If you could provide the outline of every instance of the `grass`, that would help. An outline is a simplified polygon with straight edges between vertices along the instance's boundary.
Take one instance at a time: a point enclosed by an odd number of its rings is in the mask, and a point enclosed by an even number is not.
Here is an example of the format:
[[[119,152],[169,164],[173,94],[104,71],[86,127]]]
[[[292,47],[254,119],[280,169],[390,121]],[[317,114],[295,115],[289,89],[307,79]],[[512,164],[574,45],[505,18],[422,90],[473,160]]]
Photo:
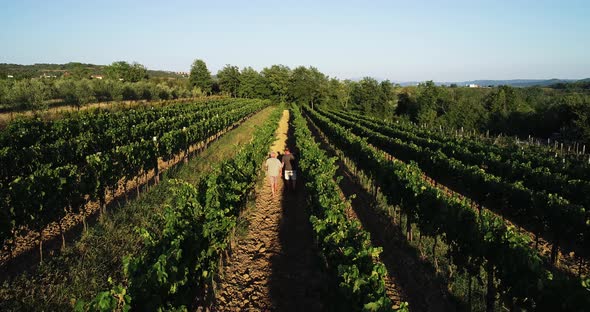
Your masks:
[[[265,121],[276,107],[265,109],[222,137],[199,155],[190,160],[165,173],[161,183],[142,194],[140,198],[132,201],[120,208],[111,211],[77,241],[60,255],[50,259],[36,270],[22,274],[15,278],[5,282],[0,288],[0,311],[17,311],[40,310],[53,311],[72,310],[71,299],[90,299],[100,292],[111,287],[107,281],[110,276],[115,284],[123,282],[122,258],[127,255],[137,254],[142,249],[142,240],[135,230],[138,226],[152,228],[156,225],[159,214],[169,202],[170,187],[169,178],[180,179],[196,184],[210,170],[212,165],[235,155],[245,143],[251,139],[254,129]]]

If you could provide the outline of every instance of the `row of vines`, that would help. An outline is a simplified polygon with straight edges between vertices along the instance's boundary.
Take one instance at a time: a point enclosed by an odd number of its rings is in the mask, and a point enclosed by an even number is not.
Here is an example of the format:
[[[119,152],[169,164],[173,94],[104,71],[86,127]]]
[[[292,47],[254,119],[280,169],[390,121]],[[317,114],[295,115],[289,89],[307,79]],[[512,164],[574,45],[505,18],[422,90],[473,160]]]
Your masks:
[[[590,305],[588,282],[546,269],[544,262],[538,251],[531,247],[531,242],[529,237],[518,232],[501,218],[483,209],[473,209],[466,201],[450,195],[424,180],[424,174],[416,164],[389,160],[383,152],[376,149],[368,143],[375,135],[366,132],[362,138],[315,111],[305,108],[306,114],[327,136],[329,140],[353,160],[356,166],[377,183],[390,205],[399,206],[410,222],[417,226],[423,235],[441,239],[449,246],[449,256],[453,265],[472,276],[485,279],[487,283],[487,294],[486,298],[488,310],[493,308],[498,297],[502,300],[503,304],[513,310],[517,309],[557,311],[555,310],[581,311]]]
[[[125,282],[99,294],[91,300],[78,300],[74,308],[78,311],[105,311],[134,309],[140,311],[185,311],[196,307],[209,305],[213,297],[213,283],[220,269],[221,257],[227,249],[238,219],[244,208],[249,195],[255,185],[260,169],[260,165],[266,156],[268,148],[275,138],[275,132],[282,110],[277,109],[271,115],[264,125],[256,130],[252,141],[241,150],[236,156],[217,165],[197,186],[178,180],[173,182],[173,200],[158,221],[159,226],[152,226],[158,230],[147,228],[136,228],[137,232],[144,238],[144,252],[140,255],[125,257],[123,269],[126,277]]]
[[[473,152],[461,142],[441,141],[434,138],[420,136],[409,130],[394,129],[385,125],[360,119],[349,115],[345,118],[341,113],[319,112],[324,116],[341,125],[346,127],[356,134],[367,139],[368,143],[406,162],[415,161],[427,175],[506,217],[516,224],[552,242],[552,252],[550,261],[554,263],[557,258],[558,247],[562,246],[579,255],[587,257],[590,250],[590,212],[585,208],[590,206],[590,180],[565,180],[564,176],[552,173],[549,168],[533,168],[513,160],[500,160],[498,154],[483,152],[483,143],[478,152]]]
[[[1,132],[0,166],[1,170],[0,193],[0,245],[26,231],[40,231],[50,223],[59,221],[68,213],[79,213],[89,201],[98,201],[103,210],[109,193],[114,194],[121,184],[126,187],[128,181],[137,181],[151,171],[157,178],[159,169],[159,161],[167,161],[181,153],[188,154],[191,146],[219,133],[244,118],[268,105],[264,100],[226,99],[202,103],[173,105],[154,108],[133,109],[116,112],[101,110],[76,114],[70,117],[53,121],[44,121],[37,119],[26,119],[14,122]]]
[[[295,130],[295,140],[300,152],[300,168],[311,199],[312,214],[311,219],[312,226],[315,232],[316,240],[329,267],[338,280],[339,288],[345,299],[344,306],[352,310],[379,311],[393,311],[392,303],[386,294],[384,279],[387,275],[387,270],[378,258],[382,248],[371,246],[369,233],[363,230],[358,222],[349,220],[345,212],[346,204],[341,198],[338,185],[335,181],[336,169],[333,159],[328,157],[314,140],[305,120],[297,107],[293,107],[294,117],[292,124]],[[407,304],[403,303],[398,310],[407,311]]]

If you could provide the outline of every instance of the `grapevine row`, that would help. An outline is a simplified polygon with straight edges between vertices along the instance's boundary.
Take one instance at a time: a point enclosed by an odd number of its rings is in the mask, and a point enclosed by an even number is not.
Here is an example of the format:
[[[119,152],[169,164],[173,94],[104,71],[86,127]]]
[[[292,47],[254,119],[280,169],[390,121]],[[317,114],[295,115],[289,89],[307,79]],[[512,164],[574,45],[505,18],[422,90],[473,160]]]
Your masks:
[[[361,229],[358,222],[349,220],[345,213],[346,204],[341,199],[335,179],[336,169],[334,159],[328,158],[326,154],[313,139],[310,131],[298,108],[294,106],[292,110],[294,118],[292,122],[295,134],[295,140],[300,152],[300,168],[311,199],[312,211],[311,222],[316,234],[316,239],[330,268],[338,278],[340,289],[347,301],[346,306],[352,310],[383,311],[391,311],[392,303],[386,294],[384,278],[387,274],[387,270],[378,258],[382,248],[372,247],[370,242],[369,233]],[[405,303],[399,310],[407,310]]]
[[[515,161],[535,169],[542,170],[548,170],[554,174],[559,174],[568,180],[590,180],[590,163],[573,158],[566,159],[558,156],[558,154],[545,148],[540,148],[533,146],[524,146],[520,144],[514,144],[503,146],[499,146],[493,143],[492,139],[472,139],[468,137],[456,137],[433,131],[419,128],[415,125],[403,123],[389,123],[375,120],[369,117],[356,114],[345,113],[345,118],[352,117],[378,124],[383,127],[407,131],[411,132],[425,139],[430,139],[442,142],[452,142],[460,145],[474,153],[482,153],[496,156],[498,160],[509,161]]]
[[[544,192],[537,192],[525,187],[520,183],[512,183],[490,174],[476,166],[468,166],[456,159],[448,156],[441,151],[418,145],[414,142],[387,136],[331,114],[323,113],[326,117],[339,124],[350,128],[352,132],[366,138],[369,143],[386,152],[404,161],[416,161],[420,167],[428,175],[446,185],[496,211],[514,222],[538,235],[544,236],[553,242],[552,260],[555,260],[558,246],[566,245],[585,257],[590,249],[590,216],[582,206],[576,205],[557,195]]]
[[[154,139],[146,140],[140,138],[129,144],[115,147],[86,156],[82,164],[68,164],[54,168],[50,165],[43,165],[31,174],[18,177],[6,184],[0,185],[0,212],[2,219],[8,221],[0,224],[0,244],[18,234],[17,230],[26,228],[30,230],[39,231],[51,222],[60,221],[67,212],[79,212],[88,200],[99,201],[103,210],[108,192],[114,193],[121,182],[125,186],[127,181],[136,179],[152,170],[158,176],[158,159],[169,160],[172,156],[184,152],[185,156],[191,146],[220,132],[233,124],[267,105],[265,101],[245,101],[241,108],[235,109],[209,119],[199,121],[187,127],[171,130]]]
[[[156,137],[160,137],[165,133],[175,129],[179,129],[240,107],[244,104],[240,101],[213,101],[204,105],[200,103],[167,106],[156,109],[127,110],[113,113],[107,110],[99,110],[93,113],[83,113],[75,114],[70,118],[66,118],[55,121],[44,121],[33,119],[16,122],[10,125],[8,130],[1,132],[6,144],[0,151],[0,158],[2,182],[7,183],[17,177],[29,174],[46,164],[56,167],[67,164],[79,164],[83,162],[86,156],[118,146],[122,146],[141,139],[147,140]]]
[[[400,206],[410,222],[416,224],[424,235],[443,238],[447,243],[452,263],[472,276],[479,275],[481,266],[485,267],[488,289],[487,302],[488,308],[493,307],[497,290],[505,303],[512,308],[547,310],[565,310],[580,311],[590,305],[590,297],[580,281],[558,273],[552,274],[544,268],[543,262],[538,252],[530,247],[530,239],[509,226],[500,218],[484,210],[475,211],[465,201],[449,196],[439,189],[424,181],[423,174],[416,165],[389,161],[384,154],[371,147],[366,141],[314,111],[306,109],[308,116],[328,136],[329,140],[345,153],[351,157],[357,166],[376,181],[390,204]]]
[[[151,311],[168,310],[183,311],[195,306],[208,304],[211,300],[213,282],[219,271],[219,265],[222,254],[228,247],[231,234],[236,226],[237,219],[245,206],[248,195],[254,187],[268,148],[275,138],[275,132],[282,110],[276,109],[262,127],[257,129],[253,136],[253,140],[234,157],[219,164],[196,186],[180,181],[174,181],[172,204],[167,208],[159,221],[163,230],[157,233],[145,228],[137,229],[144,239],[144,254],[124,258],[124,271],[127,278],[127,287],[117,286],[111,290],[101,293],[88,303],[80,299],[76,304],[76,311],[95,311],[106,305],[108,311],[121,307],[121,303],[112,298],[124,293],[124,306],[140,311]]]
[[[523,163],[513,159],[504,157],[488,150],[488,144],[477,142],[466,143],[466,141],[444,138],[439,138],[435,136],[426,136],[417,128],[400,129],[391,127],[379,122],[369,121],[355,115],[332,111],[331,114],[355,122],[364,127],[390,137],[398,138],[404,141],[410,142],[422,147],[427,147],[433,150],[441,150],[444,154],[449,155],[467,165],[474,165],[485,169],[485,171],[497,176],[508,182],[514,183],[521,182],[524,186],[533,190],[557,194],[567,199],[571,202],[586,207],[590,207],[590,180],[570,179],[566,176],[547,167],[532,167],[530,163]]]

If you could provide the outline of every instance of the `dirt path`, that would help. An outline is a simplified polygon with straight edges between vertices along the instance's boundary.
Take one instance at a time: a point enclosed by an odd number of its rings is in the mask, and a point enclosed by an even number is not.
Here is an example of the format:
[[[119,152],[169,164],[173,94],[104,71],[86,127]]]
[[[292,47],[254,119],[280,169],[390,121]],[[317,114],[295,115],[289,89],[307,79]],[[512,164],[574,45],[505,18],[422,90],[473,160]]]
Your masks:
[[[249,224],[248,233],[237,244],[224,267],[221,280],[218,285],[217,304],[213,311],[321,311],[327,308],[323,304],[326,300],[329,282],[320,262],[314,245],[305,192],[300,181],[296,192],[284,188],[283,180],[279,181],[279,195],[273,198],[269,184],[265,179],[257,191],[255,206],[246,212],[243,217]],[[285,110],[277,131],[277,139],[271,148],[272,151],[283,151],[286,145],[293,151],[293,146],[287,143],[289,112]]]
[[[389,274],[386,284],[388,296],[396,303],[405,301],[409,302],[411,311],[453,311],[458,309],[450,300],[450,295],[445,283],[437,278],[434,268],[429,264],[420,258],[417,251],[409,245],[400,228],[387,216],[381,214],[373,208],[375,204],[372,194],[361,187],[353,173],[349,170],[340,157],[337,163],[339,167],[337,173],[343,177],[338,184],[346,197],[356,194],[351,203],[355,215],[361,223],[364,229],[370,233],[373,245],[382,247],[383,251],[380,257],[387,268]],[[330,157],[337,156],[336,151],[323,136],[318,128],[308,121],[308,125],[316,140]]]

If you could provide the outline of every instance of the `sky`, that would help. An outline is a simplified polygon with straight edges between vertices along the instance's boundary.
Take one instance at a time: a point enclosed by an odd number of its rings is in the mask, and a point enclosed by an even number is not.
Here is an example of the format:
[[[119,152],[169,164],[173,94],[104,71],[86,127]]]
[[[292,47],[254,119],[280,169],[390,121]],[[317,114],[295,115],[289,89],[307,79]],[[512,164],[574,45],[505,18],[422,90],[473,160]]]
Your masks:
[[[109,64],[116,61],[138,62],[151,69],[178,71],[188,71],[195,58],[204,60],[213,74],[225,65],[250,66],[258,70],[278,63],[289,66],[313,66],[329,76],[344,79],[357,79],[367,76],[395,81],[462,81],[478,79],[545,79],[554,78],[577,79],[590,77],[590,0],[530,0],[412,1],[345,1],[289,1],[285,0],[267,1],[249,0],[219,1],[156,1],[148,0],[60,1],[0,0],[0,63],[15,63],[20,64],[80,62],[98,64]]]

